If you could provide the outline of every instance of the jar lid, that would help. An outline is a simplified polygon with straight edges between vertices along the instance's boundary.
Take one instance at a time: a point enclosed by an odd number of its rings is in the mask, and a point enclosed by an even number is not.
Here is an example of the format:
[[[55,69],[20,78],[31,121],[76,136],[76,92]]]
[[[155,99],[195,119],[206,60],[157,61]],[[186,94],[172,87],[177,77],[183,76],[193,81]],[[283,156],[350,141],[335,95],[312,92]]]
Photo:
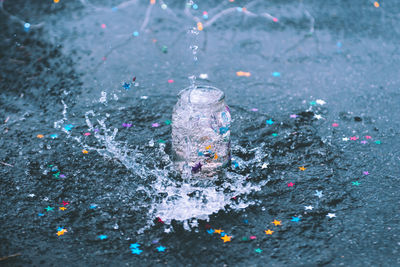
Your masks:
[[[185,89],[179,93],[180,97],[187,96],[187,101],[191,104],[203,106],[208,105],[212,105],[222,101],[225,97],[224,92],[215,87],[211,86],[203,85],[199,85],[195,87],[189,87]]]

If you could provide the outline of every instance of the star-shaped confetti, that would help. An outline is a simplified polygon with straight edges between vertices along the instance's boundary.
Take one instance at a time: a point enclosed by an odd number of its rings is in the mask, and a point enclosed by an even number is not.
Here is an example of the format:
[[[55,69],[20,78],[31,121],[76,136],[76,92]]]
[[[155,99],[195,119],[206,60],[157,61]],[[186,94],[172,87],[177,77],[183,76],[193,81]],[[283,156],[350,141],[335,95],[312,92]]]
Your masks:
[[[314,195],[320,198],[323,196],[322,192],[324,191],[315,190],[316,193]]]
[[[289,188],[290,187],[293,187],[294,185],[295,184],[291,182],[287,184]]]
[[[365,175],[369,175],[369,172],[367,171],[363,171],[364,176]]]
[[[62,201],[62,204],[65,206],[70,204],[70,202],[68,201]]]
[[[83,149],[82,152],[84,154],[88,154],[89,152],[85,149]]]
[[[250,236],[250,239],[253,240],[257,238],[256,236]]]
[[[341,139],[344,141],[349,141],[349,138],[345,137]]]
[[[131,250],[132,254],[135,254],[140,255],[143,251],[138,248],[137,249],[133,249]]]
[[[269,229],[267,230],[265,230],[266,235],[272,235],[274,231],[273,231]]]
[[[59,228],[57,232],[58,237],[59,236],[64,235],[65,231],[66,232],[68,231],[66,229],[62,229],[61,227],[61,229]]]
[[[40,134],[38,134],[37,137],[38,138],[40,139],[44,137],[44,135]]]
[[[298,167],[301,171],[305,171],[307,169],[303,166],[299,167]]]
[[[130,83],[123,82],[125,83],[121,86],[126,90],[129,90],[131,85]]]
[[[157,247],[157,250],[160,252],[164,252],[166,248],[167,247],[164,247],[160,245],[161,246]]]
[[[54,209],[54,207],[51,207],[49,206],[45,208],[47,212],[48,211],[53,211]]]
[[[309,205],[310,206],[305,206],[305,210],[312,210],[313,208],[313,206]]]
[[[281,225],[281,221],[279,221],[275,219],[272,223],[276,226],[279,225]]]
[[[320,119],[322,119],[322,116],[318,114],[315,114],[314,117],[315,118],[319,120]]]
[[[214,230],[210,228],[210,229],[207,230],[207,234],[208,232],[211,236],[214,232]]]
[[[220,238],[225,241],[223,242],[225,243],[226,242],[230,242],[232,237],[232,236],[225,235]]]
[[[271,119],[269,119],[265,122],[269,125],[271,125],[275,122]]]
[[[300,221],[300,217],[292,217],[292,220],[290,221],[295,222],[299,222]]]
[[[140,247],[140,244],[136,243],[132,244],[130,246],[131,249],[136,249]]]
[[[67,209],[64,207],[58,207],[60,208],[58,209],[63,211]]]
[[[259,248],[258,248],[256,249],[255,250],[256,253],[261,253],[263,250]]]
[[[310,105],[316,105],[316,102],[314,101],[309,102]]]
[[[224,231],[220,229],[219,229],[215,229],[214,232],[218,234],[220,234]]]
[[[170,120],[166,120],[165,123],[166,125],[170,125],[171,123],[171,121]]]
[[[108,236],[106,235],[100,235],[97,237],[101,240],[104,240],[108,238]]]
[[[297,118],[299,116],[296,114],[292,114],[291,113],[290,118]]]
[[[326,216],[330,218],[332,218],[336,217],[335,213],[328,213]]]
[[[353,182],[352,181],[352,185],[359,186],[361,183],[357,181]]]
[[[317,104],[322,105],[326,104],[326,102],[325,101],[321,99],[317,99],[316,102]]]
[[[268,164],[267,163],[263,163],[262,167],[260,168],[264,169],[268,167]]]

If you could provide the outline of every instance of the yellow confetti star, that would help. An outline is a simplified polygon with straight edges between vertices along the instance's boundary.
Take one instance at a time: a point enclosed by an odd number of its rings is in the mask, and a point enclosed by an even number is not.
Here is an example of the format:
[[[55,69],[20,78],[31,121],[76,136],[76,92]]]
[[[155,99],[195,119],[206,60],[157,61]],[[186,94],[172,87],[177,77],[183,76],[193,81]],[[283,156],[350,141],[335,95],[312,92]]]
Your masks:
[[[204,148],[206,149],[207,150],[211,149],[211,145],[208,146]]]
[[[264,231],[266,232],[265,233],[268,235],[272,235],[272,233],[275,232],[269,229]]]
[[[44,135],[40,134],[38,134],[37,137],[38,138],[40,139],[44,137]]]
[[[224,236],[220,238],[225,241],[223,242],[225,243],[226,242],[230,242],[232,237],[233,236],[224,235]]]
[[[63,211],[67,209],[64,207],[58,207],[60,208],[58,209]]]
[[[281,225],[281,221],[274,220],[272,223],[276,225],[274,226]]]
[[[298,168],[302,171],[306,170],[307,169],[303,166],[302,166]]]
[[[66,229],[62,229],[62,230],[57,232],[58,237],[59,236],[64,235],[65,231],[66,232],[68,231]]]
[[[58,3],[60,1],[58,0],[54,0],[54,3]]]
[[[219,229],[215,229],[214,232],[218,234],[220,234],[224,231],[220,229]]]
[[[84,154],[88,154],[89,152],[85,149],[83,149],[82,152]]]

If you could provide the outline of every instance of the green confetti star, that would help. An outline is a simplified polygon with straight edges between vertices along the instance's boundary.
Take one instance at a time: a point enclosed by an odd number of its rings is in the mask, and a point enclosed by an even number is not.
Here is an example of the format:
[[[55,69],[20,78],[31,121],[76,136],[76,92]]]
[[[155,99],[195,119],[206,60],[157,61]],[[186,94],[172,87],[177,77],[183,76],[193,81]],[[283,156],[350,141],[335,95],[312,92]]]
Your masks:
[[[166,120],[165,123],[166,125],[170,125],[171,123],[171,121],[170,120]]]
[[[243,237],[242,240],[243,241],[248,241],[248,238],[247,237]]]
[[[166,141],[162,139],[160,139],[159,138],[158,143],[166,143]]]
[[[312,101],[308,104],[312,105],[316,105],[316,101]]]
[[[45,208],[47,212],[48,211],[53,211],[54,207],[51,207],[49,206]]]
[[[359,184],[362,184],[357,181],[351,183],[354,185],[357,186],[361,185]]]
[[[261,253],[263,250],[259,248],[258,248],[256,249],[255,250],[256,253]]]
[[[276,133],[272,133],[272,137],[273,135],[275,137],[279,135]]]
[[[52,175],[55,176],[57,178],[59,178],[60,172],[58,172]]]
[[[377,144],[381,144],[381,142],[382,141],[378,140],[374,142]]]

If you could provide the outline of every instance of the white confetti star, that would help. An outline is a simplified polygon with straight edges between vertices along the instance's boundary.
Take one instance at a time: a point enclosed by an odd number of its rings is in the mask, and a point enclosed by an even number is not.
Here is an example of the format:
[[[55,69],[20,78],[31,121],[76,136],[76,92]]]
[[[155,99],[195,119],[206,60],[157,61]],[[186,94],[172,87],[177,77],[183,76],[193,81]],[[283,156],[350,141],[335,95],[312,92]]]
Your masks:
[[[34,197],[36,195],[32,193],[32,194],[27,195],[30,197]]]
[[[316,190],[316,193],[314,195],[319,197],[320,199],[323,195],[322,192],[324,191],[320,191]]]
[[[268,164],[266,163],[264,163],[261,168],[264,169],[268,167]]]
[[[326,102],[325,101],[321,99],[317,99],[316,102],[317,104],[322,105],[326,104]]]
[[[208,79],[208,74],[202,73],[204,74],[200,74],[199,77],[201,79]]]
[[[335,213],[328,213],[326,216],[330,218],[332,218],[336,217]]]
[[[346,137],[345,137],[341,139],[344,141],[348,141],[350,139]]]
[[[315,114],[314,117],[315,118],[319,120],[320,119],[322,119],[322,116],[318,114]]]
[[[309,205],[311,206],[305,206],[305,210],[312,210],[313,208],[313,206]]]

